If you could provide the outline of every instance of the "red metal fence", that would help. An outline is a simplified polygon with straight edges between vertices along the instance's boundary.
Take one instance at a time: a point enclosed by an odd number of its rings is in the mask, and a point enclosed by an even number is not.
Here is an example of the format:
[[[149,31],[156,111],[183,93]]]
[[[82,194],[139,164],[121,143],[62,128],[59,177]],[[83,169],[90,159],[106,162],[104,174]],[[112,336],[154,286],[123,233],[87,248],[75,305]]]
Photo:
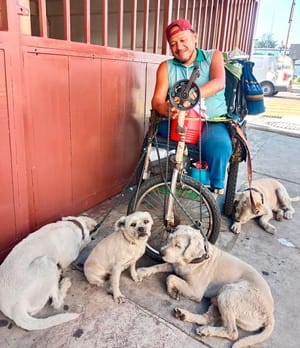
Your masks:
[[[32,32],[41,37],[51,37],[63,40],[97,44],[102,46],[156,53],[166,54],[168,50],[167,43],[163,34],[163,29],[172,19],[181,18],[189,19],[198,34],[199,47],[204,49],[215,48],[225,51],[238,47],[249,54],[252,46],[253,32],[258,4],[257,0],[175,0],[146,0],[142,1],[132,0],[117,0],[113,1],[103,0],[89,0],[77,1],[64,0],[58,1],[36,0],[30,2],[31,18],[35,19],[31,26]],[[55,31],[51,32],[55,24]]]

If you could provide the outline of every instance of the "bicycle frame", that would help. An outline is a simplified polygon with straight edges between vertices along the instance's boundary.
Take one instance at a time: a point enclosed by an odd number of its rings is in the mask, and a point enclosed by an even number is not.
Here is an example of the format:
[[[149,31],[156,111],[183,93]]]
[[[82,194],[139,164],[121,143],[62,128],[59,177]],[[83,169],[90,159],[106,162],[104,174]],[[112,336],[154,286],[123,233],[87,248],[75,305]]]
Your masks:
[[[186,115],[186,111],[179,111],[178,122],[176,131],[180,136],[180,138],[177,145],[175,159],[175,166],[173,169],[171,182],[170,193],[167,200],[166,211],[165,218],[167,227],[174,227],[174,213],[173,209],[174,205],[174,198],[176,189],[176,185],[178,177],[178,174],[182,171],[183,167],[183,157],[186,150],[185,141],[186,128],[184,125]]]

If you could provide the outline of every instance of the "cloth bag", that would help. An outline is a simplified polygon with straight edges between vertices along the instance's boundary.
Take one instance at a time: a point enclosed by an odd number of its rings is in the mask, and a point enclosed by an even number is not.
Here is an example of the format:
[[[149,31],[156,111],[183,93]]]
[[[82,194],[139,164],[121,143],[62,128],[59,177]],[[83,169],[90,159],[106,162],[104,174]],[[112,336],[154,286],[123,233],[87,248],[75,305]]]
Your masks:
[[[244,85],[245,97],[246,97],[248,112],[249,115],[256,115],[261,113],[265,111],[264,96],[262,88],[260,84],[256,79],[253,73],[254,62],[246,61],[243,65],[243,69]]]

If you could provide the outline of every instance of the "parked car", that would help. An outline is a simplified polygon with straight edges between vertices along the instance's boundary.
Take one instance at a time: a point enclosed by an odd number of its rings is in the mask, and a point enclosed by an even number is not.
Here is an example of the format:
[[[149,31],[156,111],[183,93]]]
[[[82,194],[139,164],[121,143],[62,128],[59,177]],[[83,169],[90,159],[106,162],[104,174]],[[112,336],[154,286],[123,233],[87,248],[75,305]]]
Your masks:
[[[293,62],[291,58],[287,56],[279,56],[257,55],[252,55],[250,60],[254,62],[253,72],[256,78],[260,83],[264,92],[264,96],[269,97],[274,95],[280,92],[285,92],[291,89],[294,72]]]
[[[294,65],[294,79],[298,78],[299,76],[300,78],[300,60],[295,60]]]

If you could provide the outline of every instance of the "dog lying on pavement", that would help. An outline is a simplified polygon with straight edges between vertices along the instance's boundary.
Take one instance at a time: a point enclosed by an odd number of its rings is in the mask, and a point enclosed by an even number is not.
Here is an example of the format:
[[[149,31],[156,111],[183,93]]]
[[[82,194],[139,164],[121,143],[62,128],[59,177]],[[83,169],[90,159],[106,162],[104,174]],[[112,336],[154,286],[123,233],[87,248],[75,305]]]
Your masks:
[[[212,303],[207,313],[201,315],[192,313],[180,308],[175,308],[175,315],[178,319],[189,322],[196,323],[201,326],[195,332],[202,336],[216,336],[236,340],[238,336],[238,327],[247,331],[255,331],[261,329],[261,332],[242,338],[235,343],[233,347],[243,347],[261,343],[271,335],[274,326],[273,305],[273,299],[269,286],[262,276],[252,267],[244,262],[204,240],[199,230],[196,230],[189,226],[180,225],[176,228],[175,232],[169,235],[167,245],[160,249],[165,263],[149,267],[139,268],[137,272],[140,280],[157,272],[176,272],[167,277],[167,292],[173,298],[179,300],[181,295],[199,303],[204,296],[210,298]],[[218,319],[222,321],[222,326],[213,326]]]
[[[71,280],[68,278],[61,278],[62,270],[71,264],[77,257],[79,253],[91,240],[90,233],[96,226],[96,221],[90,217],[84,216],[70,216],[64,218],[60,221],[48,224],[36,231],[30,234],[13,248],[0,267],[0,310],[9,318],[13,320],[20,327],[27,330],[36,330],[45,329],[77,318],[80,315],[76,313],[63,313],[50,316],[46,318],[36,318],[32,316],[37,313],[45,306],[50,298],[52,301],[52,306],[56,309],[60,308],[63,304],[67,292],[71,285]]]
[[[115,302],[120,303],[124,302],[125,298],[120,291],[120,277],[122,272],[129,267],[131,276],[134,281],[139,281],[136,272],[136,262],[145,252],[146,244],[151,232],[151,228],[153,223],[151,216],[148,212],[136,212],[127,216],[123,216],[116,221],[114,232],[99,242],[90,254],[84,264],[84,273],[89,283],[94,285],[106,287],[109,293],[112,293]]]
[[[258,224],[267,232],[273,234],[276,232],[275,226],[271,225],[269,221],[275,213],[275,219],[281,221],[283,218],[288,219],[292,219],[294,212],[291,202],[295,201],[299,201],[299,197],[290,198],[284,186],[278,180],[268,178],[253,181],[251,187],[241,192],[236,194],[234,206],[234,222],[230,229],[237,234],[241,232],[241,225],[244,224],[250,220],[258,217]],[[255,208],[251,203],[250,190],[255,203]]]

